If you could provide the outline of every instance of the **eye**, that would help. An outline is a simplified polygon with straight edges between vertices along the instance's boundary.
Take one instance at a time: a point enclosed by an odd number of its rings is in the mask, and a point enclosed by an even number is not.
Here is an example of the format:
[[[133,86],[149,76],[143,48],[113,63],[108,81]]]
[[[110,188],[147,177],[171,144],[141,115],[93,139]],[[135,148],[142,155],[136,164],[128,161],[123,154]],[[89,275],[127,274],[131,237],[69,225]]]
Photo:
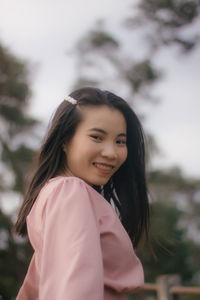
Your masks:
[[[101,141],[102,139],[102,137],[98,135],[91,135],[90,137],[93,139],[97,141]]]
[[[122,145],[126,145],[126,140],[117,140],[116,143]]]

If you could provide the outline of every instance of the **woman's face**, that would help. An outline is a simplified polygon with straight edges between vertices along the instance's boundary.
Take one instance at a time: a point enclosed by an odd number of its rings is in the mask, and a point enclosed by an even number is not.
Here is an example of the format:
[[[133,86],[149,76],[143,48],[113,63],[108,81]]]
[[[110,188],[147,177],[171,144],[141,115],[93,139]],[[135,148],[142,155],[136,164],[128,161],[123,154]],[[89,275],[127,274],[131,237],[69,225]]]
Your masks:
[[[68,144],[63,147],[67,157],[66,176],[73,176],[81,178],[90,185],[105,185],[111,177],[125,161],[127,157],[126,132],[126,122],[124,116],[119,110],[104,105],[100,106],[89,106],[80,108],[82,116],[82,120],[77,127],[74,135]]]

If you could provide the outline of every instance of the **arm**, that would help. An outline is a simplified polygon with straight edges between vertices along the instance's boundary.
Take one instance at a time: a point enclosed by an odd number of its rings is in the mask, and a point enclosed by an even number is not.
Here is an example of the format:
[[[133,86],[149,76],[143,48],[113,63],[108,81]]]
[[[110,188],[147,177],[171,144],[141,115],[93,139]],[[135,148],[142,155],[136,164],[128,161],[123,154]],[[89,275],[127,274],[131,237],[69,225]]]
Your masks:
[[[103,300],[104,285],[103,278],[103,266],[101,249],[100,244],[100,235],[91,200],[88,195],[86,187],[83,182],[76,180],[61,180],[57,189],[53,192],[48,200],[44,217],[44,235],[42,256],[41,275],[40,282],[39,299],[44,300],[57,299],[62,300],[66,299],[75,300],[85,299],[90,300]]]

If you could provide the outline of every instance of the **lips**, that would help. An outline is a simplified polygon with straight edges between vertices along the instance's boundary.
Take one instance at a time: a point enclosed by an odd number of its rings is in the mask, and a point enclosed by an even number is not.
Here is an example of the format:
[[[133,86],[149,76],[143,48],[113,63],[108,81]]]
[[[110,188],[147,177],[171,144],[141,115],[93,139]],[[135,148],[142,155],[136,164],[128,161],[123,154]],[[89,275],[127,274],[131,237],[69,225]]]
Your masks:
[[[114,166],[110,164],[104,163],[96,162],[92,164],[100,171],[98,172],[100,172],[104,174],[110,174],[111,172],[114,168]]]
[[[109,170],[114,168],[114,166],[106,163],[100,163],[96,162],[93,164],[97,167]]]

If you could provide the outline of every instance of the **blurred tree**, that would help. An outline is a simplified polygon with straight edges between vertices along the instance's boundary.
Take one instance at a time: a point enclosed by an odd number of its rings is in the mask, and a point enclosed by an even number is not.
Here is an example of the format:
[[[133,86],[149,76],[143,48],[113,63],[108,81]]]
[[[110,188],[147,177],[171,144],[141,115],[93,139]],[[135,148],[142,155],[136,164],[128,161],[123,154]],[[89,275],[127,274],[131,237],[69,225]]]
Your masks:
[[[200,190],[200,180],[188,179],[184,177],[179,168],[173,168],[168,170],[155,170],[149,173],[149,187],[153,199],[152,206],[151,220],[150,243],[156,257],[153,256],[148,245],[141,245],[137,252],[143,263],[146,282],[154,282],[159,275],[166,274],[177,274],[181,275],[183,285],[191,285],[199,283],[200,273],[199,266],[200,240],[196,241],[190,234],[184,220],[188,219],[188,212],[182,204],[183,197],[186,205],[190,204],[190,195],[191,191],[195,192]],[[141,292],[141,293],[131,295],[129,298],[134,300],[145,299],[145,295],[151,295],[151,292]],[[191,295],[188,299],[193,299]],[[200,210],[200,202],[198,208]]]
[[[32,144],[34,139],[33,129],[38,122],[27,114],[27,110],[31,92],[30,91],[27,64],[10,53],[4,46],[0,44],[0,192],[7,191],[11,189],[19,192],[23,192],[23,176],[31,159],[34,152]]]
[[[2,296],[4,300],[14,299],[24,278],[25,273],[32,254],[32,250],[29,243],[25,240],[20,238],[14,237],[11,232],[13,224],[10,217],[4,213],[0,209],[0,271],[0,296]]]
[[[137,99],[142,100],[146,99],[151,100],[156,99],[152,92],[152,88],[155,83],[162,78],[163,73],[155,63],[156,55],[164,48],[170,49],[174,46],[179,46],[182,51],[186,54],[192,51],[199,42],[198,26],[200,11],[200,4],[199,0],[150,0],[141,0],[136,4],[134,0],[132,5],[127,11],[127,17],[124,17],[119,24],[115,24],[114,30],[110,29],[106,24],[110,20],[102,20],[96,23],[96,28],[91,30],[79,40],[73,52],[76,56],[78,74],[78,79],[74,86],[76,88],[80,86],[92,85],[107,88],[116,92],[129,101],[132,105],[136,105]]]
[[[91,31],[81,38],[77,45],[74,53],[76,53],[78,76],[77,82],[75,83],[74,88],[77,88],[81,86],[97,86],[109,89],[110,90],[118,91],[120,95],[124,96],[132,105],[133,103],[133,93],[135,98],[152,99],[149,93],[149,88],[162,74],[156,70],[151,60],[148,58],[138,61],[134,59],[132,53],[123,53],[123,43],[113,34],[104,29],[104,22],[99,22],[96,29]]]
[[[199,41],[200,38],[198,28],[194,23],[199,21],[200,8],[200,4],[199,0],[141,0],[137,6],[138,11],[136,17],[131,16],[126,19],[126,24],[131,28],[139,27],[144,26],[148,29],[148,44],[151,48],[151,54],[154,54],[156,50],[163,46],[170,46],[175,44],[180,46],[183,51],[187,52],[192,50]]]
[[[171,201],[173,197],[169,192],[167,197],[164,188],[163,191],[163,195],[154,202],[152,206],[152,222],[150,236],[151,244],[157,258],[155,260],[147,247],[142,248],[139,254],[143,262],[147,282],[154,282],[156,278],[160,274],[173,274],[177,273],[181,275],[182,280],[184,284],[192,284],[199,275],[199,268],[198,264],[199,258],[200,244],[196,243],[187,233],[187,228],[181,225],[181,220],[185,219],[186,212],[179,209],[176,203]]]
[[[13,191],[12,197],[16,192],[21,196],[24,190],[23,179],[25,173],[35,151],[33,146],[36,139],[34,129],[38,122],[33,118],[29,116],[27,111],[31,93],[29,86],[29,79],[28,64],[11,54],[9,50],[0,43],[0,202],[7,193],[7,198],[11,197],[8,192]],[[12,223],[12,218],[0,209],[0,294],[4,300],[9,300],[16,296],[17,291],[23,279],[32,250],[26,241],[15,237],[11,234]],[[9,205],[12,205],[11,200]]]
[[[200,245],[200,237],[199,233],[200,225],[199,217],[200,213],[200,179],[186,178],[184,177],[181,171],[178,167],[174,167],[167,170],[155,170],[150,173],[149,180],[152,197],[154,200],[159,201],[167,202],[173,205],[176,204],[177,208],[183,212],[181,215],[179,222],[179,226],[186,229],[187,237],[191,239],[195,242]]]

